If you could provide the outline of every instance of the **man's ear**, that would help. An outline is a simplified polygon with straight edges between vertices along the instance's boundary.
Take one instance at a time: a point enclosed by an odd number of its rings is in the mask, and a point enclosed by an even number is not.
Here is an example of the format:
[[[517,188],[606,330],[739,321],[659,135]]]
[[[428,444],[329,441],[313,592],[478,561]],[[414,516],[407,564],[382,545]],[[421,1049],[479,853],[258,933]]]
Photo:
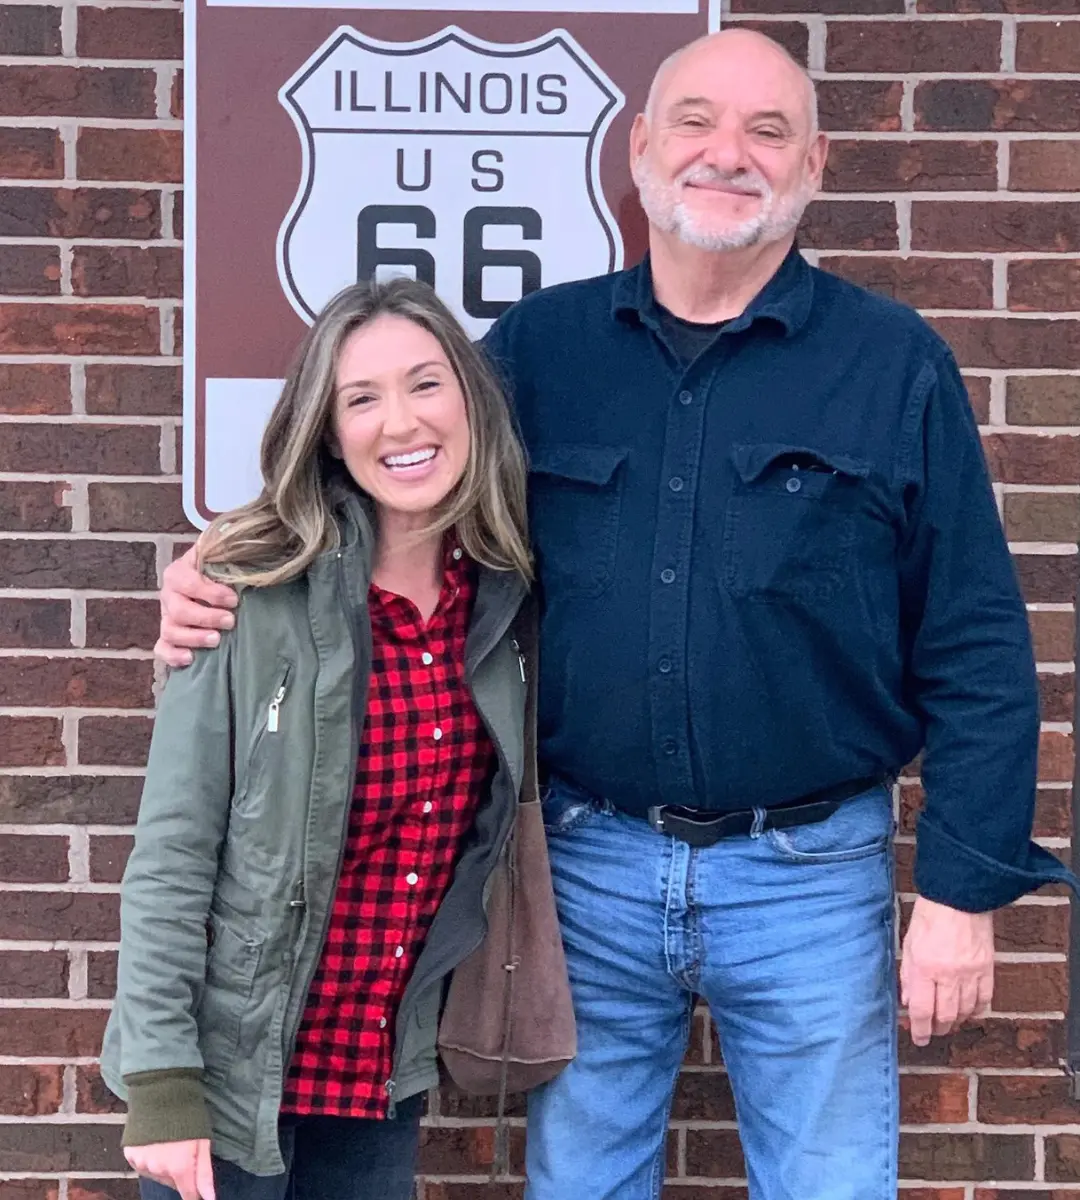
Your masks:
[[[635,118],[630,132],[629,143],[629,160],[632,175],[638,162],[646,150],[648,142],[648,123],[645,114],[639,113]]]

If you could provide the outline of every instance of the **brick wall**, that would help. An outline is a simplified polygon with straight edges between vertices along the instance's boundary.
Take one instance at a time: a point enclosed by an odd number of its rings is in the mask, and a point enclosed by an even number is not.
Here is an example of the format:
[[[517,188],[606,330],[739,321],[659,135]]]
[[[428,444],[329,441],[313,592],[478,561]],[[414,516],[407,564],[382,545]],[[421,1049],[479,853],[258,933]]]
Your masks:
[[[118,882],[135,814],[153,701],[154,592],[162,569],[190,533],[181,512],[179,475],[180,355],[181,10],[170,0],[121,6],[0,4],[0,1200],[132,1200],[117,1147],[119,1118],[93,1068],[114,975]],[[1073,616],[1080,500],[1080,0],[736,0],[730,19],[760,23],[820,76],[822,124],[834,135],[827,197],[811,210],[804,242],[825,266],[922,307],[955,348],[968,377],[1033,619],[1045,708],[1038,836],[1066,851],[1072,762]],[[999,986],[992,1018],[924,1051],[903,1042],[904,1200],[1018,1200],[1080,1197],[1080,1107],[1069,1104],[1062,1072],[1067,906],[1061,895],[1038,895],[999,915]],[[745,1196],[732,1105],[707,1017],[699,1015],[672,1118],[671,1200],[737,1200]],[[520,1181],[482,1186],[492,1142],[484,1105],[443,1096],[425,1139],[423,1200],[520,1197]],[[906,836],[919,798],[912,780],[901,795]],[[901,888],[910,889],[910,837],[898,847]]]

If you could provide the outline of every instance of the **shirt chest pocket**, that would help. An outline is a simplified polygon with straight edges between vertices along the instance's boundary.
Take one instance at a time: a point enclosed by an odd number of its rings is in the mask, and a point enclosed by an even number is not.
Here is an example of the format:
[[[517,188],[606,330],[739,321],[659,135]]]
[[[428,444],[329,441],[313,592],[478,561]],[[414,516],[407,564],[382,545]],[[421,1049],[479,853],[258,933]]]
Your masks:
[[[563,444],[535,447],[530,460],[530,524],[548,602],[567,597],[597,597],[605,591],[614,578],[627,450],[614,447]]]
[[[866,463],[843,455],[808,447],[764,443],[734,446],[732,453],[735,480],[725,519],[721,553],[721,577],[724,587],[733,595],[780,603],[792,598],[827,599],[843,585],[851,569],[856,513],[869,468]]]

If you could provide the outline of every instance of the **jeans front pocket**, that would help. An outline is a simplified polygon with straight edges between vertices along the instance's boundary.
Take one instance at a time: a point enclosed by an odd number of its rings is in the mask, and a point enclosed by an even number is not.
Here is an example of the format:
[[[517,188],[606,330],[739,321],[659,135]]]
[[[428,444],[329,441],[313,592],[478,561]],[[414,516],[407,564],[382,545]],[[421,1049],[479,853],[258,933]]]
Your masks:
[[[607,801],[597,799],[576,787],[560,780],[540,789],[541,808],[545,832],[550,836],[565,835],[583,827],[600,814],[612,810]]]
[[[766,443],[734,446],[732,458],[737,478],[724,522],[720,559],[722,584],[732,595],[777,603],[793,599],[826,599],[840,588],[852,566],[856,511],[860,486],[869,473],[869,465],[844,455],[805,447]]]
[[[789,828],[768,830],[766,836],[780,857],[792,862],[824,865],[853,861],[884,853],[888,848],[893,834],[894,824],[891,789],[885,785],[880,785],[841,804],[835,813],[823,821]]]
[[[571,444],[548,444],[534,448],[530,457],[529,498],[530,527],[537,554],[539,572],[548,601],[561,597],[595,598],[605,591],[614,577],[618,540],[626,450],[614,447]]]

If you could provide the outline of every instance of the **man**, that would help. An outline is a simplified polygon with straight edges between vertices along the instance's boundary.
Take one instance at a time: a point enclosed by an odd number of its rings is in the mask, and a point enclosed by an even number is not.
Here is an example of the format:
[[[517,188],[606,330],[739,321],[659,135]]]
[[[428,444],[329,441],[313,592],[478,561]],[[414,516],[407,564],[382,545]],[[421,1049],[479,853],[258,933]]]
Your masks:
[[[529,1200],[643,1200],[660,1196],[669,1109],[696,993],[711,1005],[734,1090],[753,1200],[892,1200],[896,1192],[897,1083],[890,783],[921,750],[927,804],[918,829],[917,899],[903,950],[901,985],[916,1044],[950,1031],[992,999],[993,909],[1067,871],[1030,841],[1036,771],[1038,700],[1027,624],[963,385],[948,349],[914,312],[809,268],[794,246],[794,229],[821,180],[827,154],[809,78],[779,47],[759,34],[733,29],[694,43],[663,64],[630,139],[634,176],[649,223],[649,258],[631,271],[531,294],[495,323],[485,345],[508,379],[531,458],[533,530],[544,599],[540,727],[551,857],[578,1018],[579,1056],[561,1076],[529,1098]],[[167,572],[160,653],[175,664],[224,622],[224,593],[198,578],[190,555]]]

